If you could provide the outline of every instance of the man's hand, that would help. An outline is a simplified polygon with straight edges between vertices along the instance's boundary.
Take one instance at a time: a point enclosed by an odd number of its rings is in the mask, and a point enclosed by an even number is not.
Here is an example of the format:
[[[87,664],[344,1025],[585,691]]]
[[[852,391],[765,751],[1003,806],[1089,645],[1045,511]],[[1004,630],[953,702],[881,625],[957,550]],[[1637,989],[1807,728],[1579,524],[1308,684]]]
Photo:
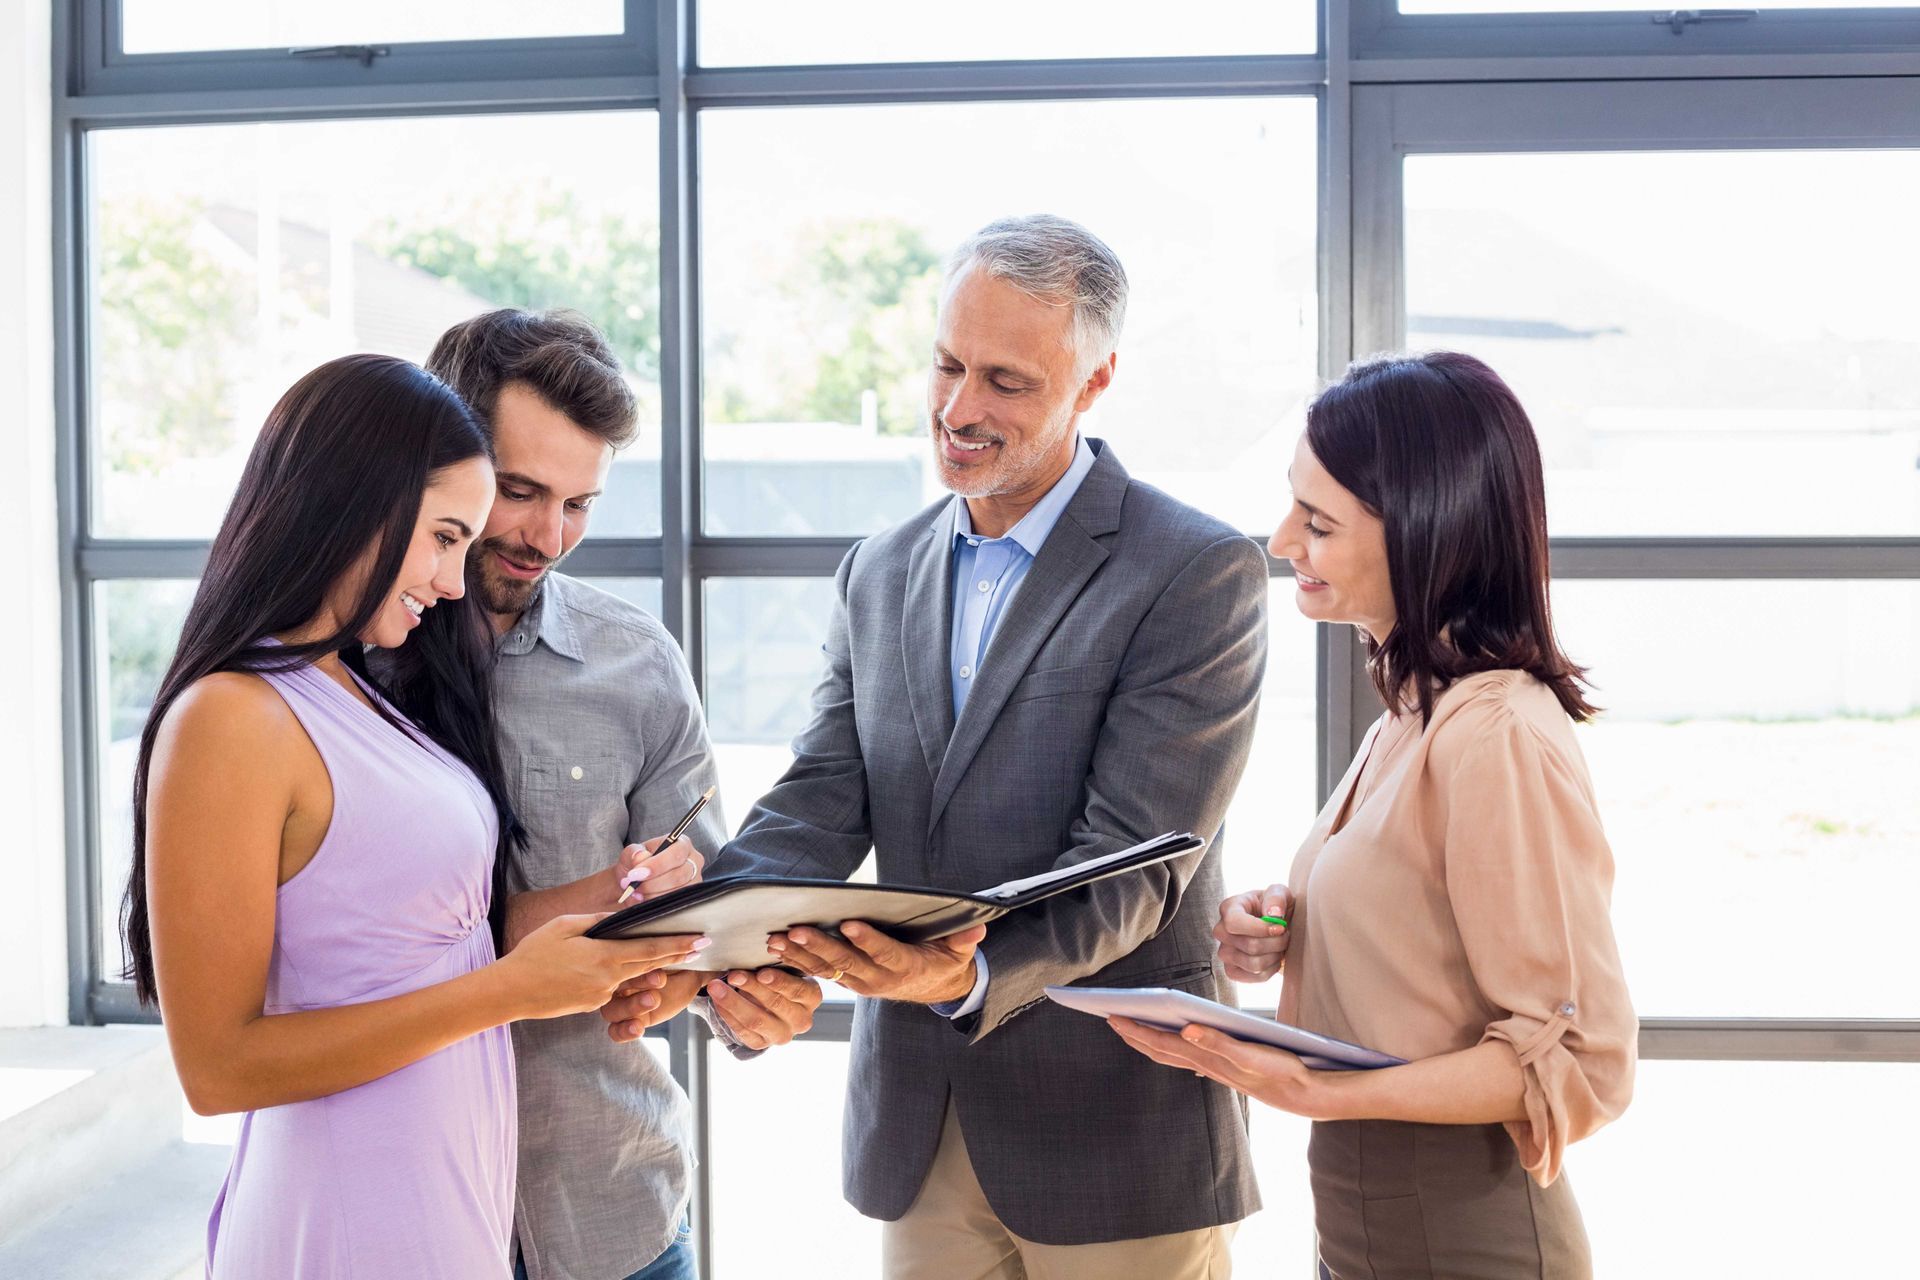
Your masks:
[[[624,985],[598,1011],[608,1024],[607,1033],[615,1043],[624,1043],[640,1039],[650,1027],[665,1023],[681,1012],[699,992],[704,979],[711,975],[695,970],[670,972],[658,971]]]
[[[714,1009],[734,1038],[751,1049],[759,1050],[791,1042],[796,1036],[810,1029],[823,994],[819,983],[772,967],[751,971],[734,970],[705,984]]]
[[[613,884],[612,898],[616,900],[629,883],[634,884],[634,894],[628,898],[629,902],[656,898],[698,882],[701,878],[706,859],[685,836],[671,845],[662,847],[664,837],[657,837],[640,844],[626,846],[611,870]]]
[[[816,928],[799,928],[771,935],[767,946],[786,963],[818,979],[834,981],[857,994],[913,1003],[936,1004],[963,1001],[971,992],[977,977],[973,955],[986,934],[986,925],[980,925],[922,945],[901,942],[862,921],[847,921],[838,926],[844,940],[834,938]]]

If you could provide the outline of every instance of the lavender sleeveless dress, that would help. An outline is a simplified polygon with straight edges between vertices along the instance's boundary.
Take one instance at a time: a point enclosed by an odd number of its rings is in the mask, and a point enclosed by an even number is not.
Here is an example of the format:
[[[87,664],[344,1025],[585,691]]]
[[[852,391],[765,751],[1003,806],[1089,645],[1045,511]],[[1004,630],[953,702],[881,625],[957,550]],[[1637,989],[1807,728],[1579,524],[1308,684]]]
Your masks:
[[[210,1280],[434,1280],[508,1277],[516,1142],[515,1079],[509,1032],[501,1025],[375,1080],[327,1097],[248,1112],[207,1228]],[[497,819],[483,784],[451,755],[402,734],[316,668],[264,674],[297,716],[325,762],[334,789],[331,824],[313,860],[280,889],[264,1012],[271,1014],[360,1003],[413,991],[476,970],[496,957],[487,923]]]

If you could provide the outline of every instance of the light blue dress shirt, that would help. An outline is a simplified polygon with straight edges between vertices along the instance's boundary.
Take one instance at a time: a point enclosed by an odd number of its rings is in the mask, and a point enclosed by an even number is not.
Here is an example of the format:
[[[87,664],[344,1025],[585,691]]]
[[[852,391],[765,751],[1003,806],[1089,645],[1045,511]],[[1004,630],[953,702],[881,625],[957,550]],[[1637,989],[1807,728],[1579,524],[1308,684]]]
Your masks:
[[[956,724],[989,652],[993,634],[1051,531],[1095,463],[1095,456],[1083,437],[1078,439],[1073,460],[1061,478],[1010,531],[995,539],[975,534],[965,500],[954,501],[953,594],[950,676]],[[952,1019],[974,1012],[983,1005],[988,979],[988,967],[984,952],[975,950],[976,981],[970,995],[961,1003],[930,1005],[934,1011]]]

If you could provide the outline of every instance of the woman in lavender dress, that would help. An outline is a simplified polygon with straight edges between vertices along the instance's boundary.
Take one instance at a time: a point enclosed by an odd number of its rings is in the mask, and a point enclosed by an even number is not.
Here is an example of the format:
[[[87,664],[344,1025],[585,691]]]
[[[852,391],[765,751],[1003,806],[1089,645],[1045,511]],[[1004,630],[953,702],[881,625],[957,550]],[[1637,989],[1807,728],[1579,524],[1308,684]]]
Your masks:
[[[485,437],[457,396],[418,367],[383,356],[351,356],[322,366],[293,386],[268,417],[224,521],[142,739],[136,775],[134,860],[124,921],[131,974],[143,999],[159,1002],[181,1081],[196,1112],[246,1112],[231,1167],[208,1224],[208,1275],[225,1280],[509,1276],[516,1096],[507,1021],[587,1011],[698,946],[695,937],[615,943],[581,937],[592,916],[559,917],[497,961],[489,921],[498,843],[517,829],[503,790],[488,706],[485,624],[461,602],[464,553],[490,508],[495,485]],[[362,646],[402,647],[386,689],[367,677]]]

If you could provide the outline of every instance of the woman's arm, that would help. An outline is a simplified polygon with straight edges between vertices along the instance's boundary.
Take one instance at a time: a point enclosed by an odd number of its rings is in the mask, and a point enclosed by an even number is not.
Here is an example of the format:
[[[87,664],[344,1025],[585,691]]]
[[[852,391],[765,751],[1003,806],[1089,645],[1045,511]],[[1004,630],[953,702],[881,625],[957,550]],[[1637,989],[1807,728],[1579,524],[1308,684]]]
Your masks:
[[[511,952],[521,940],[557,916],[606,912],[616,909],[628,873],[642,872],[629,903],[655,898],[700,881],[706,859],[686,836],[662,850],[660,836],[643,843],[626,846],[612,865],[566,884],[515,894],[508,898],[504,930],[504,949]]]
[[[1164,1064],[1194,1071],[1274,1107],[1315,1120],[1381,1119],[1444,1124],[1490,1124],[1525,1120],[1524,1078],[1515,1052],[1505,1042],[1486,1041],[1470,1049],[1393,1067],[1366,1071],[1328,1071],[1308,1069],[1294,1054],[1269,1046],[1242,1041],[1214,1029],[1191,1025],[1177,1035],[1121,1018],[1109,1018],[1109,1023],[1133,1048]]]
[[[188,1101],[201,1114],[251,1109],[320,1097],[371,1081],[489,1027],[521,1017],[545,1017],[596,1009],[621,983],[698,950],[691,937],[612,943],[581,937],[595,917],[563,917],[530,936],[515,955],[456,979],[396,997],[355,1005],[278,1015],[263,1014],[274,930],[282,835],[304,800],[311,809],[313,748],[286,705],[257,677],[224,673],[199,682],[175,703],[157,737],[148,783],[147,878],[156,972],[168,1038]]]

